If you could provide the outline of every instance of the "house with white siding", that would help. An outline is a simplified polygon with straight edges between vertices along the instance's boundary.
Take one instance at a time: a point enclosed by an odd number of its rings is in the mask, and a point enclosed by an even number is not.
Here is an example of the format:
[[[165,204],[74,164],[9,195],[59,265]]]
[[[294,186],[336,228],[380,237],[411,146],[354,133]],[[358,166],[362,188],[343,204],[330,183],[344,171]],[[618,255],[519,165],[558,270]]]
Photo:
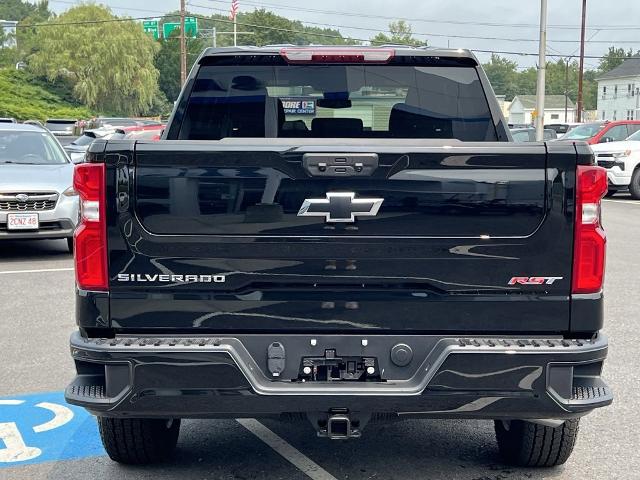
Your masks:
[[[544,124],[565,123],[571,123],[575,122],[575,106],[571,99],[562,95],[545,95]],[[536,108],[536,95],[516,95],[508,108],[509,113],[508,118],[510,124],[533,124],[534,116],[533,114]]]
[[[596,79],[598,83],[597,114],[599,120],[640,120],[640,59],[636,58],[625,59],[622,64],[610,71],[605,73]]]
[[[512,103],[506,100],[506,95],[495,95],[501,110],[506,120],[509,116],[509,107]]]

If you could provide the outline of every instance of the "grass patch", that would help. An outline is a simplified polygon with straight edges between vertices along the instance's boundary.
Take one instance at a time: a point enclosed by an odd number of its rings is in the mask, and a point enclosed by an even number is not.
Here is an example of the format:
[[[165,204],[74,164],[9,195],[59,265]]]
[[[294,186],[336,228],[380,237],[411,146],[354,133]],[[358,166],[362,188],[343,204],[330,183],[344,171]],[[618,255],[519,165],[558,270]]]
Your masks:
[[[0,69],[0,117],[13,117],[21,121],[32,119],[43,121],[49,118],[62,118],[85,119],[93,116],[90,110],[72,99],[70,89],[63,84],[57,83],[51,83],[35,77],[27,72],[11,69]]]

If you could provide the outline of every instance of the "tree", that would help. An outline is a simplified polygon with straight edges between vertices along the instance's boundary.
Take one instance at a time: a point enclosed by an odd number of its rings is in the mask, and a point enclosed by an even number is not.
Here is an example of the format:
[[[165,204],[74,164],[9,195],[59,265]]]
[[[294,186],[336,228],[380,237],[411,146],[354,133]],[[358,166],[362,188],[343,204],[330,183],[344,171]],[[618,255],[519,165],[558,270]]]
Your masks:
[[[38,24],[47,22],[54,14],[49,10],[47,1],[41,1],[35,5],[31,5],[35,8],[30,9],[28,15],[20,19],[18,26],[16,37],[17,47],[17,56],[20,60],[24,60],[39,49],[40,41],[38,33],[38,27],[28,27],[28,25]]]
[[[302,22],[288,19],[263,9],[256,9],[252,12],[242,12],[237,15],[238,32],[250,32],[252,35],[238,34],[238,45],[254,45],[283,44],[306,45],[312,44],[345,45],[358,44],[355,40],[342,36],[339,30],[306,26]],[[217,47],[233,46],[233,36],[230,32],[233,28],[233,23],[226,15],[214,14],[208,17],[187,12],[187,16],[196,16],[198,20],[198,27],[201,31],[216,28],[217,32]],[[161,23],[179,21],[179,12],[171,12],[162,18]]]
[[[42,12],[44,10],[48,11],[48,1],[41,1],[34,3],[22,0],[3,0],[0,3],[0,19],[12,21],[20,21],[38,12]]]
[[[423,46],[428,45],[426,41],[421,41],[413,37],[412,26],[403,20],[402,20],[389,23],[389,31],[391,35],[389,36],[383,33],[379,33],[371,39],[371,43],[379,45],[384,44],[413,45],[411,46]]]
[[[515,95],[535,95],[537,83],[537,70],[534,66],[518,72],[517,63],[506,58],[494,54],[489,61],[483,67],[496,93],[506,95],[506,100],[511,101]],[[566,92],[569,98],[575,103],[577,99],[578,89],[578,62],[574,60],[567,65],[565,58],[552,62],[547,62],[546,81],[546,95],[562,95]],[[597,75],[595,71],[585,71],[583,91],[585,110],[591,110],[596,108],[597,83],[595,79]]]
[[[48,20],[52,13],[48,10],[48,1],[41,1],[36,3],[32,3],[20,0],[2,0],[0,3],[0,19],[20,22],[16,34],[8,35],[0,28],[0,67],[12,67],[19,61],[23,59],[32,51],[34,43],[34,28],[24,28],[21,26]],[[2,48],[2,44],[9,40],[16,46]]]
[[[496,94],[500,94],[505,95],[507,100],[511,101],[515,95],[520,93],[518,86],[518,78],[517,63],[506,58],[493,53],[489,62],[483,65],[485,71]]]
[[[72,83],[74,96],[92,109],[103,112],[127,115],[144,113],[153,103],[158,91],[158,72],[153,63],[154,56],[158,48],[157,43],[144,32],[140,24],[133,21],[113,21],[106,23],[76,24],[80,22],[100,20],[104,21],[117,20],[108,8],[90,4],[72,8],[57,18],[48,22],[48,26],[38,27],[40,49],[29,58],[29,67],[37,74],[44,76],[49,80],[66,79]]]
[[[305,45],[314,44],[342,45],[355,43],[353,41],[342,36],[338,30],[305,26],[299,21],[290,20],[264,9],[256,9],[252,12],[240,13],[238,17],[238,30],[254,33],[252,36],[239,36],[239,43],[255,45],[284,44]],[[227,18],[219,16],[213,16],[220,24],[220,30],[225,31],[231,30],[231,24]],[[226,35],[222,40],[223,44],[232,45],[233,35]]]
[[[634,53],[632,49],[626,51],[622,48],[616,48],[615,46],[611,46],[606,54],[599,60],[598,72],[605,73],[612,70],[624,62],[625,57],[640,56],[640,51],[637,51],[634,56]]]
[[[155,66],[159,73],[159,77],[158,82],[160,91],[163,92],[167,99],[172,102],[177,99],[181,90],[180,77],[180,55],[179,32],[175,31],[169,39],[160,40],[160,47],[154,61]],[[205,47],[204,39],[187,39],[187,70],[189,70],[199,55]]]
[[[593,70],[588,70],[584,72],[583,87],[583,98],[584,110],[593,110],[597,109],[597,102],[598,84],[596,80],[598,73]]]

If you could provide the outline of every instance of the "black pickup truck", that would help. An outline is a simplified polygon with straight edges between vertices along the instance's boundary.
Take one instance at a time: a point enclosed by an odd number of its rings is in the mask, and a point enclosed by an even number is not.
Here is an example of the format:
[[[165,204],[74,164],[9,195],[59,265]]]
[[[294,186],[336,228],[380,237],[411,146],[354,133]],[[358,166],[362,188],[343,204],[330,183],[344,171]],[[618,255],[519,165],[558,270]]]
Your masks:
[[[367,423],[412,418],[494,419],[499,449],[507,461],[526,466],[553,466],[567,461],[577,436],[579,418],[613,400],[601,376],[608,340],[602,335],[605,240],[599,206],[608,181],[586,144],[566,142],[514,144],[485,74],[469,51],[394,47],[281,47],[206,49],[191,72],[161,141],[96,140],[89,149],[86,164],[76,166],[74,185],[82,201],[82,220],[75,236],[78,331],[71,336],[71,352],[78,374],[66,390],[66,401],[84,407],[97,416],[104,446],[112,459],[128,464],[164,460],[176,446],[181,418],[308,418],[320,437],[343,439],[365,435]]]

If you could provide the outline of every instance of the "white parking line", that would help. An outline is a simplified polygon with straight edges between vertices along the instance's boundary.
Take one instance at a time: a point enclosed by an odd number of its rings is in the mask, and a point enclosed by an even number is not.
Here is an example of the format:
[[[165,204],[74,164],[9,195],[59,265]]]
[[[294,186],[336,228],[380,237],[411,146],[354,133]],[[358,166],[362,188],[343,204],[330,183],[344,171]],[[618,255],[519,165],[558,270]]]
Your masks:
[[[253,419],[237,419],[235,420],[265,443],[288,461],[313,480],[338,480],[321,467],[292,446],[257,420]]]
[[[634,200],[625,200],[607,199],[602,200],[608,203],[623,204],[625,204],[640,205],[640,201]]]
[[[34,273],[55,272],[59,272],[74,271],[74,268],[53,268],[51,269],[42,269],[24,270],[2,271],[0,271],[0,275],[7,274],[15,274]]]

